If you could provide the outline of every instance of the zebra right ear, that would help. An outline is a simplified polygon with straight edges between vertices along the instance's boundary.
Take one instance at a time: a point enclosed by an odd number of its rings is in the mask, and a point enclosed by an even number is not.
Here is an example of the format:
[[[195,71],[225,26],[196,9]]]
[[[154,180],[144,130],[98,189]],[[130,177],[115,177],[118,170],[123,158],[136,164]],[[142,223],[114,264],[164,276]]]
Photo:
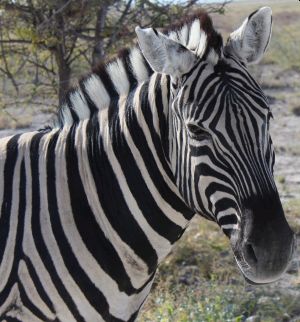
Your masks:
[[[161,33],[152,28],[143,29],[136,27],[135,31],[136,31],[138,38],[139,45],[144,56],[154,71],[159,73],[163,73],[175,78],[179,77],[184,74],[188,72],[195,64],[197,60],[196,56],[192,52],[182,45],[175,41],[170,39]]]
[[[271,35],[272,27],[272,12],[271,8],[267,7],[263,7],[250,15],[237,30],[232,33],[224,50],[236,56],[242,60],[247,64],[253,64],[259,62],[263,56],[269,43]]]

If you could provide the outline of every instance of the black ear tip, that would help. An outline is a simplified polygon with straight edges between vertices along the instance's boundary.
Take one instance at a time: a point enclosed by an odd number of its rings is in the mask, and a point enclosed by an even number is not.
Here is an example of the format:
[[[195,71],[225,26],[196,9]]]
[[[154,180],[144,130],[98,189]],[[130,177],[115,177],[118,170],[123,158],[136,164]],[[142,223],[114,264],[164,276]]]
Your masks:
[[[272,17],[272,9],[269,7],[263,7],[253,12],[248,16],[248,20],[250,20],[254,15],[258,13],[260,14],[264,13],[262,14],[268,15]]]
[[[253,12],[248,16],[248,20],[249,20],[258,12],[258,8],[257,10]]]

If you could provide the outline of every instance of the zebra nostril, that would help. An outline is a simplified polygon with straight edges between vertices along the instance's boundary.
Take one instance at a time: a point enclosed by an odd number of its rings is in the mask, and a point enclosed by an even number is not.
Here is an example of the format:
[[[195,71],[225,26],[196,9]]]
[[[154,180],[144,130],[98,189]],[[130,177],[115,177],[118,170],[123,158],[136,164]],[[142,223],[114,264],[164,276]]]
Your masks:
[[[249,264],[253,263],[257,263],[258,261],[258,260],[253,247],[252,244],[248,243],[246,243],[244,247],[244,256],[247,262],[251,262]]]

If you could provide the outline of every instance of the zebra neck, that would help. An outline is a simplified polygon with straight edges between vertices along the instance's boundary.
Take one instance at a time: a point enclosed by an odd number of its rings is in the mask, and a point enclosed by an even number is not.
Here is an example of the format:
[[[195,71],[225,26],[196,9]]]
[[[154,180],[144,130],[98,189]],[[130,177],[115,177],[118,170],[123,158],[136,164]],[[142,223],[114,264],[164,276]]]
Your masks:
[[[93,160],[94,166],[99,168],[93,175],[94,180],[103,187],[98,193],[99,199],[108,202],[106,214],[111,222],[119,223],[123,231],[129,230],[125,234],[133,239],[132,248],[147,243],[142,236],[144,234],[150,244],[145,249],[149,246],[148,260],[153,260],[152,264],[148,261],[150,271],[168,254],[173,244],[180,236],[193,214],[184,202],[174,181],[165,146],[168,146],[168,126],[169,80],[164,76],[155,74],[148,82],[144,82],[128,95],[122,97],[107,109],[103,110],[98,114],[97,119],[88,121],[86,126],[87,138],[90,142],[86,146],[97,147],[97,149],[90,148],[88,160]],[[143,232],[140,237],[138,230]],[[144,250],[140,253],[148,254]],[[109,206],[113,201],[113,207]],[[128,226],[123,224],[128,222]]]

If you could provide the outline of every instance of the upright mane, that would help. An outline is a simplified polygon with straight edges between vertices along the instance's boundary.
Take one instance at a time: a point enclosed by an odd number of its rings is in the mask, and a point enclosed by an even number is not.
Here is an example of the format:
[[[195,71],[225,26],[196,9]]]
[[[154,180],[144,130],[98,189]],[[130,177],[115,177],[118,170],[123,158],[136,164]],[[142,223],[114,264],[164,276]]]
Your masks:
[[[199,10],[194,13],[185,17],[177,23],[174,24],[169,27],[164,29],[163,32],[171,39],[178,42],[187,48],[200,58],[201,58],[209,54],[209,52],[213,50],[217,55],[221,55],[221,51],[223,44],[222,37],[214,28],[212,21],[210,17],[204,10]]]
[[[139,84],[148,80],[154,72],[145,59],[137,44],[131,48],[121,50],[118,56],[105,63],[102,63],[89,74],[80,80],[77,85],[71,88],[66,94],[64,102],[58,110],[55,126],[60,127],[77,123],[81,120],[89,119],[99,111],[110,106],[112,102],[117,102],[120,96],[126,95]],[[163,30],[163,33],[173,40],[178,42],[192,51],[200,58],[211,53],[213,48],[214,54],[220,55],[222,46],[222,37],[215,31],[210,16],[205,12],[200,10],[195,13],[187,16],[177,23]]]

